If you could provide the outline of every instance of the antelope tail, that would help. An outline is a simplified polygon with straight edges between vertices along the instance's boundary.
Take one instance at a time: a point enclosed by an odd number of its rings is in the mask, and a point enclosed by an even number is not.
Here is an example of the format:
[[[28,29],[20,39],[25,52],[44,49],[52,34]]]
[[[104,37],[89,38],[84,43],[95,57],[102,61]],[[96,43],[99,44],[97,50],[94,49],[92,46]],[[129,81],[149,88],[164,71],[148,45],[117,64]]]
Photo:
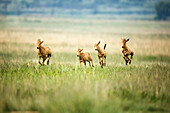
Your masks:
[[[104,51],[106,47],[106,43],[104,46]]]

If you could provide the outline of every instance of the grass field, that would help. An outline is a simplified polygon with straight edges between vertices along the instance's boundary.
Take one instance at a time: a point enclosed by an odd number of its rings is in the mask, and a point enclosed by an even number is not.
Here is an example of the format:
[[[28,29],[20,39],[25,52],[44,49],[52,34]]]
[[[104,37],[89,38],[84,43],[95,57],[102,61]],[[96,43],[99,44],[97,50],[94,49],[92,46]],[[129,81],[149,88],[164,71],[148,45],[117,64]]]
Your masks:
[[[103,20],[64,19],[60,18],[59,19],[51,18],[53,19],[44,18],[40,19],[36,18],[10,17],[1,17],[0,20],[0,98],[0,112],[13,112],[17,111],[22,112],[28,111],[27,112],[62,113],[154,113],[166,113],[170,112],[170,46],[170,22],[144,21],[125,21]],[[51,48],[52,52],[52,57],[50,61],[50,65],[40,66],[38,63],[37,47],[36,42],[38,38],[40,38],[45,41],[43,45]],[[135,54],[131,65],[126,66],[121,53],[121,37],[130,38],[130,41],[127,43],[132,50],[134,50]],[[86,69],[83,64],[79,68],[79,63],[76,55],[77,48],[84,48],[84,51],[90,52],[94,61],[95,67],[91,69],[87,64]],[[101,69],[98,62],[97,54],[94,50],[94,44],[101,40],[101,45],[102,49],[106,42],[107,62],[107,66]]]

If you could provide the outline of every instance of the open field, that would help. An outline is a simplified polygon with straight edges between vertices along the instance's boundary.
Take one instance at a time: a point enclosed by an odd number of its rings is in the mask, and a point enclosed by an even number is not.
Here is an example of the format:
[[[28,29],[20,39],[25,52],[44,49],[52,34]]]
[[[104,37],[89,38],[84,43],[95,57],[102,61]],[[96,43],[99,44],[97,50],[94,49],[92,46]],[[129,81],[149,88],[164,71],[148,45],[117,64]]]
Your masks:
[[[149,113],[153,112],[158,113],[170,112],[170,44],[170,22],[142,21],[127,21],[97,20],[65,19],[59,18],[60,19],[51,18],[53,19],[42,18],[44,19],[31,18],[1,17],[0,20],[0,112],[25,111],[35,111],[47,113],[117,113]],[[51,48],[52,52],[52,56],[49,66],[40,66],[38,63],[37,47],[36,42],[38,38],[40,38],[45,41],[43,45]],[[121,37],[130,38],[130,40],[127,44],[135,53],[134,57],[131,65],[126,66],[121,53]],[[91,69],[88,65],[85,69],[83,63],[80,68],[78,60],[76,56],[76,52],[78,48],[84,48],[84,51],[87,51],[91,53],[95,67]],[[101,42],[100,46],[103,48],[104,44],[107,44],[106,50],[107,54],[107,66],[101,69],[98,62],[97,54],[94,50],[94,43],[96,43],[100,40]]]

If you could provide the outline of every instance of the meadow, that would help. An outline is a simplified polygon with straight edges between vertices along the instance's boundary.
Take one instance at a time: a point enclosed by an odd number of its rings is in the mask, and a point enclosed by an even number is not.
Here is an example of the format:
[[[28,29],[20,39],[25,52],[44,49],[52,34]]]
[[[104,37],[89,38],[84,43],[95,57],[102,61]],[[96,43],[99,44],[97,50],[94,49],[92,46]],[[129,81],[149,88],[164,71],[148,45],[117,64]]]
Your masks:
[[[166,113],[170,112],[170,46],[170,22],[156,21],[125,21],[96,19],[77,19],[71,18],[67,19],[63,18],[46,18],[4,17],[0,17],[0,100],[0,112],[25,112],[56,113],[153,113]],[[40,66],[38,63],[37,47],[36,42],[39,38],[45,41],[42,46],[47,46],[51,48],[52,52],[52,57],[50,61],[50,65]],[[134,57],[131,65],[126,66],[121,54],[121,37],[126,38],[130,38],[130,40],[127,44],[135,53]],[[87,51],[91,53],[95,68],[90,68],[88,63],[86,69],[82,63],[80,68],[76,52],[78,48],[83,48],[85,53]],[[102,69],[99,65],[96,51],[94,49],[94,44],[100,40],[101,42],[100,46],[102,49],[106,42],[107,62],[107,66]]]

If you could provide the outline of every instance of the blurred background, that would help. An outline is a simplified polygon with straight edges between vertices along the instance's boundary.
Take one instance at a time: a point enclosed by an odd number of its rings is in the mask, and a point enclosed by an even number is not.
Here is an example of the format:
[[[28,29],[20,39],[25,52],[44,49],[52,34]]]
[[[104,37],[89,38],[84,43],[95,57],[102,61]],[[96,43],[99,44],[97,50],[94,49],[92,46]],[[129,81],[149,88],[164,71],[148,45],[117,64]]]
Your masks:
[[[111,62],[111,57],[115,56],[116,59],[118,55],[122,56],[121,49],[121,37],[126,38],[130,38],[128,45],[134,50],[136,54],[135,56],[139,55],[158,56],[158,55],[165,56],[170,56],[169,50],[170,24],[170,0],[49,0],[0,0],[0,43],[3,44],[0,51],[4,54],[4,48],[8,53],[14,52],[20,56],[19,53],[28,53],[28,51],[32,51],[35,57],[29,60],[37,62],[37,57],[36,40],[38,39],[45,40],[43,46],[49,46],[52,50],[54,54],[52,61],[65,64],[68,58],[69,59],[67,63],[75,64],[77,60],[75,56],[77,48],[84,48],[84,52],[89,51],[93,56],[95,60],[96,64],[98,64],[96,53],[94,50],[94,44],[101,40],[101,48],[103,48],[104,44],[107,43],[107,52],[110,57],[109,62],[110,59],[110,64],[122,61],[123,64],[123,59],[117,58],[120,60],[112,60]],[[63,60],[56,60],[58,53],[72,53],[72,57],[69,57],[69,55],[62,55]]]
[[[18,0],[0,0],[0,14],[6,16],[12,15],[15,16],[21,16],[42,17],[64,17],[69,18],[67,17],[76,18],[90,18],[105,19],[132,20],[155,20],[153,19],[169,20],[170,12],[170,4],[169,0],[49,0]]]

